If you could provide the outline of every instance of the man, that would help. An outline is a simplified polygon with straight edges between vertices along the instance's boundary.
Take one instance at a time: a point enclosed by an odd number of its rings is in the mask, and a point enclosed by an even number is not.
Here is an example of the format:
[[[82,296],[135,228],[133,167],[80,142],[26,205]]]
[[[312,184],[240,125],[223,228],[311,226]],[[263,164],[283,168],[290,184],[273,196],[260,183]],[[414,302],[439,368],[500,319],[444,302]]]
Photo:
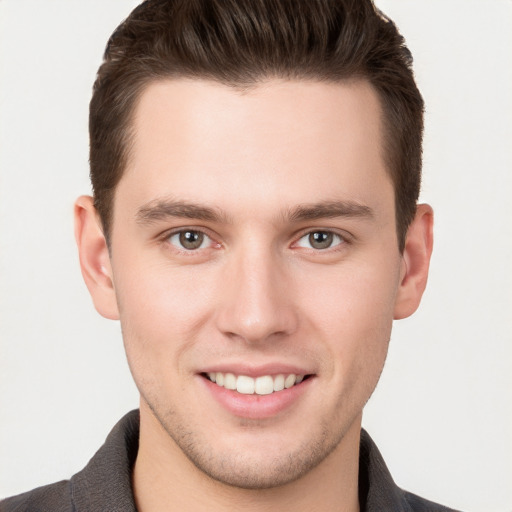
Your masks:
[[[281,1],[185,2],[159,0],[142,3],[112,35],[96,82],[90,108],[91,172],[95,198],[80,197],[75,206],[76,234],[83,275],[99,314],[120,321],[130,368],[141,395],[140,412],[125,416],[87,467],[71,479],[5,500],[1,510],[264,510],[449,510],[396,488],[372,440],[361,428],[362,410],[377,382],[385,360],[393,320],[409,316],[417,309],[426,283],[432,244],[432,209],[417,203],[420,181],[423,102],[412,77],[410,56],[393,24],[369,3],[358,0],[306,2]]]

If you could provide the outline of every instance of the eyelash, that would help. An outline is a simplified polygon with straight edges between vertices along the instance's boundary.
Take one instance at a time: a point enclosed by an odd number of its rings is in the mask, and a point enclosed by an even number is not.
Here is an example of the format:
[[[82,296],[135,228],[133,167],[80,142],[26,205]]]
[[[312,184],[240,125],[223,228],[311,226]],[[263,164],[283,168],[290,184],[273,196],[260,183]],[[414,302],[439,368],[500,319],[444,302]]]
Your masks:
[[[185,227],[168,232],[164,233],[161,237],[161,241],[162,241],[173,247],[173,249],[184,255],[191,256],[198,253],[199,250],[203,250],[209,248],[214,244],[216,248],[221,246],[221,244],[215,241],[213,237],[206,231],[204,229],[194,228],[187,228]],[[200,247],[193,249],[188,249],[182,246],[180,247],[177,243],[175,244],[171,242],[171,239],[176,236],[180,236],[187,233],[193,233],[198,234],[205,237],[206,241],[210,240],[209,241],[209,247]],[[205,242],[203,241],[201,245]]]
[[[171,245],[177,251],[183,254],[190,256],[198,253],[198,251],[210,248],[220,248],[221,244],[214,239],[204,228],[186,228],[186,227],[164,233],[161,237],[161,241]],[[292,248],[302,247],[304,249],[317,253],[328,253],[342,249],[339,247],[351,243],[350,239],[347,235],[343,235],[334,230],[325,228],[327,229],[313,229],[306,231],[302,231],[300,235],[291,245]],[[200,247],[189,249],[178,245],[178,243],[172,243],[171,240],[174,237],[183,235],[187,233],[194,233],[205,237],[209,242],[209,247]],[[300,241],[312,235],[320,233],[330,235],[334,240],[338,239],[336,244],[323,248],[306,247],[298,244]]]
[[[293,245],[295,247],[300,247],[316,252],[330,252],[340,250],[340,246],[342,246],[349,243],[348,237],[341,234],[331,229],[314,229],[302,233],[301,235]],[[321,234],[330,236],[332,238],[331,243],[328,247],[323,248],[307,247],[299,244],[300,241],[307,238],[311,246],[311,236],[316,234]]]

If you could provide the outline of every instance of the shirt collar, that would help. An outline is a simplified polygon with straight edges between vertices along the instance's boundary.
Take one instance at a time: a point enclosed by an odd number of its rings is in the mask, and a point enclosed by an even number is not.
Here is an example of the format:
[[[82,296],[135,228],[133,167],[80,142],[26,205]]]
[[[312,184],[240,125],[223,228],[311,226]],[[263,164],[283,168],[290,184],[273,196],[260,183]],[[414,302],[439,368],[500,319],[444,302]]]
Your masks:
[[[72,477],[71,482],[72,499],[76,510],[87,510],[91,512],[106,510],[110,512],[136,512],[131,481],[131,476],[138,449],[140,416],[136,409],[124,416],[113,429],[102,446],[83,470]],[[360,447],[359,476],[359,494],[362,512],[375,512],[389,509],[395,512],[410,512],[410,508],[405,498],[405,493],[394,482],[379,451],[367,432],[362,429]]]

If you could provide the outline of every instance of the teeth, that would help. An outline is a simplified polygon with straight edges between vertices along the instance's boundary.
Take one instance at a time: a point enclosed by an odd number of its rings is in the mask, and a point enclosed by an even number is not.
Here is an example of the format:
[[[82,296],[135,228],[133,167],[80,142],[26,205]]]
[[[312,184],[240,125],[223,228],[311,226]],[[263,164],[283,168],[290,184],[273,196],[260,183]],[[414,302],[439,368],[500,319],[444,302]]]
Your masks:
[[[235,375],[231,373],[227,373],[224,377],[224,387],[227,389],[231,390],[235,390],[237,387],[237,379]]]
[[[236,388],[239,393],[246,394],[254,394],[255,388],[255,381],[253,378],[246,376],[241,375],[237,379],[237,384]]]
[[[285,388],[287,389],[291,387],[295,384],[296,378],[296,376],[292,374],[286,377],[284,384]]]
[[[285,379],[284,375],[280,374],[281,375],[277,375],[274,379],[274,391],[280,391],[284,389]]]
[[[249,394],[266,395],[286,389],[288,389],[303,381],[304,375],[289,374],[287,375],[280,374],[273,377],[268,375],[262,376],[255,378],[243,375],[236,376],[232,373],[210,372],[207,375],[210,380],[220,386],[230,390],[235,390],[239,393],[244,394]]]
[[[270,394],[274,392],[274,385],[272,377],[268,376],[258,377],[255,381],[255,393],[259,395],[265,395]]]

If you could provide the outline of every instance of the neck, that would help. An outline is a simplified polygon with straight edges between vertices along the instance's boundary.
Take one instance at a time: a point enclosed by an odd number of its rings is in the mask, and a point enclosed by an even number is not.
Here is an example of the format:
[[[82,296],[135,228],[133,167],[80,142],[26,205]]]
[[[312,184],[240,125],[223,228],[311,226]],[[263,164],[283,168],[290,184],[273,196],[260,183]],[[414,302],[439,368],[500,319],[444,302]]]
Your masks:
[[[166,512],[173,509],[187,512],[206,510],[214,512],[229,512],[239,509],[249,512],[258,512],[274,510],[291,510],[298,512],[315,510],[345,512],[359,512],[358,488],[360,417],[353,424],[333,452],[317,466],[297,480],[278,487],[265,489],[246,489],[234,487],[214,480],[195,467],[172,440],[149,410],[141,406],[141,417],[139,450],[133,473],[133,486],[136,505],[139,512]]]

